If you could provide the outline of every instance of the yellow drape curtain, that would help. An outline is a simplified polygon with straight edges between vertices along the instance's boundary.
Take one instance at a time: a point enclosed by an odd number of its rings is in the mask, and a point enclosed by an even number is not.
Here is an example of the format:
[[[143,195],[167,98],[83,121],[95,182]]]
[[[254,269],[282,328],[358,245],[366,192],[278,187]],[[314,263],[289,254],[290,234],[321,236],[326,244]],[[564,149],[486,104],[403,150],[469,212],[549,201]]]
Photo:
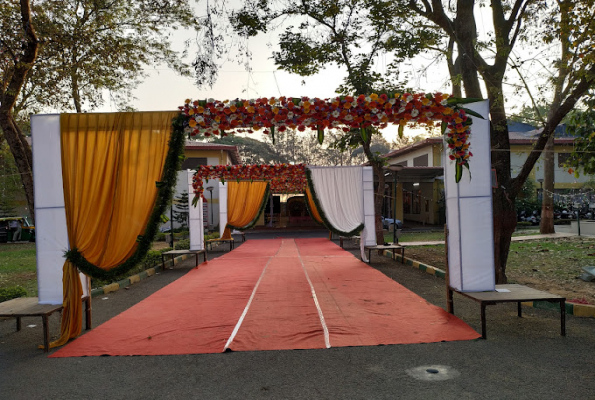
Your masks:
[[[92,114],[62,114],[61,122],[62,165],[67,226],[70,248],[77,248],[88,261],[102,269],[109,270],[122,264],[135,252],[137,245],[137,236],[143,234],[155,203],[157,195],[156,181],[160,181],[169,147],[168,142],[171,136],[173,118],[177,116],[179,112],[144,112],[140,113]],[[50,346],[59,346],[80,334],[82,323],[82,290],[76,267],[67,261],[63,268],[63,290],[64,306],[60,338]]]
[[[322,218],[321,217],[319,213],[313,200],[312,194],[309,187],[306,187],[306,195],[310,212],[311,212],[311,215],[318,223],[323,224]]]
[[[256,217],[262,205],[268,184],[267,182],[249,182],[228,182],[228,202],[227,206],[228,218],[228,222],[221,239],[232,239],[230,225],[236,227],[243,227],[250,224]]]

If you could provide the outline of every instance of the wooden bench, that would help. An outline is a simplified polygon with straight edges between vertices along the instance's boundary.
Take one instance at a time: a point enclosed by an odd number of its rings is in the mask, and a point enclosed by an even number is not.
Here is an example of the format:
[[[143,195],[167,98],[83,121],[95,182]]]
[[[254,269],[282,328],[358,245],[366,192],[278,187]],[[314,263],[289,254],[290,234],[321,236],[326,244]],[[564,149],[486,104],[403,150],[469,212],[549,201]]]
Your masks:
[[[368,260],[372,261],[371,260],[371,254],[372,250],[382,250],[380,251],[388,250],[392,250],[392,259],[394,260],[396,259],[395,255],[397,250],[401,251],[400,252],[401,258],[401,262],[405,264],[404,250],[405,252],[405,246],[397,244],[391,244],[389,245],[382,245],[366,246],[364,247],[364,251],[368,250]]]
[[[559,303],[561,316],[561,336],[565,336],[565,298],[560,296],[537,290],[523,285],[515,284],[503,284],[501,285],[495,285],[496,291],[478,292],[461,292],[448,286],[447,293],[447,311],[454,315],[453,291],[480,303],[481,315],[482,338],[486,339],[486,315],[485,310],[487,305],[494,305],[498,303],[517,302],[517,309],[518,317],[522,317],[521,302],[544,301]]]
[[[212,249],[212,245],[215,244],[225,243],[229,243],[230,247],[230,251],[233,250],[235,241],[232,237],[232,239],[210,239],[205,241],[205,248],[207,248],[210,252]]]
[[[170,250],[161,254],[162,258],[162,269],[165,269],[165,256],[171,256],[172,264],[172,269],[173,269],[175,257],[183,255],[195,254],[197,267],[199,263],[199,254],[203,254],[205,263],[207,260],[207,254],[206,250]]]
[[[42,317],[43,324],[44,344],[44,352],[48,352],[50,339],[49,332],[49,316],[57,311],[61,312],[63,308],[63,304],[54,305],[38,303],[38,297],[22,297],[0,303],[0,317],[16,318],[16,330],[21,331],[21,317]],[[86,326],[86,330],[92,329],[91,316],[91,298],[88,296],[81,299],[85,304]]]

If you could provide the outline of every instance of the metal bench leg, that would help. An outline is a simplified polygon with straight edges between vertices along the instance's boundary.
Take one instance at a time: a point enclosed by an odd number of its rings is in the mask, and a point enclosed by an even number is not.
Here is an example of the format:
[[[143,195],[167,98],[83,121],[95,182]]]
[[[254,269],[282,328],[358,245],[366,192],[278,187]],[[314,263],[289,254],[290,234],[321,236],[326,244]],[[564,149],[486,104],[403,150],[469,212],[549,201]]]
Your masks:
[[[485,313],[486,308],[486,304],[482,303],[481,304],[481,319],[482,333],[482,337],[483,339],[487,339],[486,330],[486,311]]]
[[[48,318],[47,314],[42,316],[43,323],[44,343],[44,352],[49,352],[49,325]]]
[[[452,288],[451,290],[449,286],[447,289],[447,312],[454,315],[454,308],[453,293]]]
[[[561,324],[561,336],[566,336],[566,326],[565,319],[566,314],[565,305],[565,300],[561,300],[560,303]]]
[[[16,330],[19,331],[20,331],[22,327],[21,318],[22,317],[16,317]]]
[[[521,302],[517,302],[517,306],[518,310],[517,311],[518,317],[522,317],[522,309]]]

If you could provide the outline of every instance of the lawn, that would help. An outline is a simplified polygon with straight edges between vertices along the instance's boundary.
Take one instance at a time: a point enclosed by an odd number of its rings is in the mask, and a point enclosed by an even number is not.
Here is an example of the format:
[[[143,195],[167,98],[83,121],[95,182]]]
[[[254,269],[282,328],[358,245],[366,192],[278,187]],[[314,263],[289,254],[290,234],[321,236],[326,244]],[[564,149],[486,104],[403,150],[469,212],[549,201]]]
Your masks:
[[[510,249],[506,273],[510,283],[526,284],[535,288],[566,296],[568,300],[579,299],[584,299],[591,304],[595,304],[595,282],[585,282],[578,278],[583,272],[582,267],[595,265],[595,238],[583,237],[567,238],[545,239],[512,242]],[[407,248],[407,257],[441,269],[445,269],[445,254],[444,245],[437,245],[433,246],[411,246]]]
[[[444,231],[432,231],[410,232],[404,231],[399,238],[399,242],[405,243],[410,242],[440,241],[444,240]],[[513,233],[513,237],[516,236],[527,236],[540,234],[538,229],[523,229],[517,231]],[[392,232],[385,234],[385,242],[393,242],[393,237]]]
[[[37,296],[36,259],[35,243],[30,243],[9,244],[0,244],[0,288],[4,288],[18,285],[24,288],[27,292],[27,296],[33,297]]]

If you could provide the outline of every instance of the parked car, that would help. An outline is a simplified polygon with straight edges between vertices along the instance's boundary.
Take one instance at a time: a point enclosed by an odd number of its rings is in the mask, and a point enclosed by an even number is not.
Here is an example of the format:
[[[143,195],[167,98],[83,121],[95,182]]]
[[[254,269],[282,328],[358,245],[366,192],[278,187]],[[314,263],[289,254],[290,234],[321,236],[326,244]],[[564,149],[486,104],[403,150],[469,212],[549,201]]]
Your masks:
[[[15,221],[20,227],[20,236],[17,241],[26,241],[35,242],[35,227],[31,225],[27,218],[28,217],[2,217],[0,220],[0,242],[14,241],[12,240],[16,232],[13,232],[10,228],[11,222]]]
[[[394,219],[385,217],[383,215],[382,220],[383,228],[386,229],[388,229],[389,225],[393,224]],[[403,224],[402,221],[397,219],[396,221],[396,225],[397,229],[402,229]]]

